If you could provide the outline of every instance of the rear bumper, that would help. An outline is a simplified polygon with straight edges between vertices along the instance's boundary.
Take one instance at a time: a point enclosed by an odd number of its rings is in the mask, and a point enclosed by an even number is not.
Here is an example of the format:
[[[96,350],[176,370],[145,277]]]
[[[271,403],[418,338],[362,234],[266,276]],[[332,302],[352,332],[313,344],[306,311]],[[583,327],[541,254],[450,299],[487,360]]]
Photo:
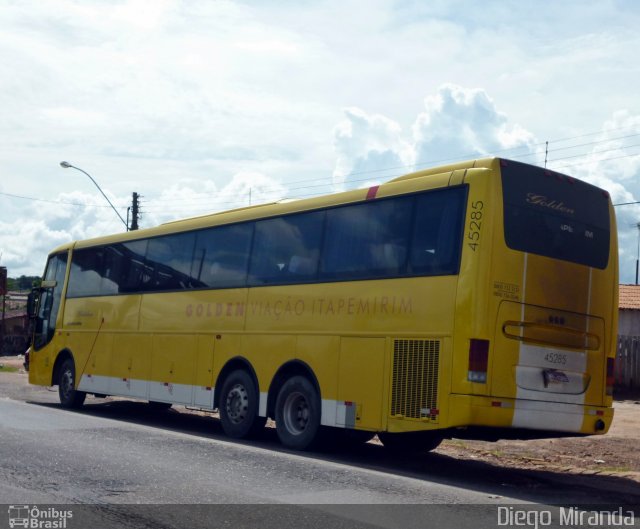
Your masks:
[[[604,434],[609,430],[614,414],[613,408],[555,402],[456,395],[452,395],[450,402],[450,426],[480,426],[544,431],[570,435],[585,435]]]

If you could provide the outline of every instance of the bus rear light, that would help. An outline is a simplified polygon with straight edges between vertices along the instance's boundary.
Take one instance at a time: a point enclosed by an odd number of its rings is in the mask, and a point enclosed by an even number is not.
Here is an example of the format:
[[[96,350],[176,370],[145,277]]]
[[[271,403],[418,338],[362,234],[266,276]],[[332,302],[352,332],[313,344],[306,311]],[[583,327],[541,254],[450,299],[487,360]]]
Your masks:
[[[609,357],[607,359],[607,364],[606,387],[606,396],[613,396],[613,389],[615,381],[615,358]]]
[[[486,383],[487,379],[489,344],[489,340],[475,339],[471,339],[469,349],[468,380],[472,382]]]

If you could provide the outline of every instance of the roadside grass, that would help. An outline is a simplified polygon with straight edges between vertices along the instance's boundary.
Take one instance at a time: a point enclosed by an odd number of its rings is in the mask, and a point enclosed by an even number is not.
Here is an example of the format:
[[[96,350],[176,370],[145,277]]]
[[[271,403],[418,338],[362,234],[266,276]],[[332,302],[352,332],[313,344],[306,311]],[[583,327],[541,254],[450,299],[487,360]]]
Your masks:
[[[18,370],[18,368],[16,367],[5,365],[1,363],[0,364],[0,372],[17,372]]]
[[[598,465],[597,469],[601,472],[610,473],[625,473],[632,472],[635,470],[634,469],[628,466],[607,466],[603,467]]]

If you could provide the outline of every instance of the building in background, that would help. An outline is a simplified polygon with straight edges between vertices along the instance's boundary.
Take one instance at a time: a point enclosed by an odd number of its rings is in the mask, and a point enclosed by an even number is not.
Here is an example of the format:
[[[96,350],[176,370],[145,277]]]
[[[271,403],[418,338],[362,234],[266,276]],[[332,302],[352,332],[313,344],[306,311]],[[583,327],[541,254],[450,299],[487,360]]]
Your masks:
[[[620,284],[619,289],[619,314],[618,337],[618,348],[615,366],[615,384],[618,395],[629,393],[637,394],[640,390],[640,285],[634,285]]]
[[[0,355],[15,355],[22,354],[27,350],[29,339],[29,321],[27,313],[27,301],[28,293],[22,292],[8,292],[4,301],[4,314],[0,314],[0,351]]]

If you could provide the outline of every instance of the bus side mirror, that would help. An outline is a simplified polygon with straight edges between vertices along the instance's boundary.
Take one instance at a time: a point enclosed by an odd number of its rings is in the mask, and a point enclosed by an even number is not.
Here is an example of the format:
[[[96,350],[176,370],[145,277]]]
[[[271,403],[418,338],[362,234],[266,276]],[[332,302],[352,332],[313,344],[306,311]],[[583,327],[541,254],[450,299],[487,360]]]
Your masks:
[[[30,319],[36,319],[38,314],[38,307],[40,298],[43,291],[50,289],[54,289],[57,285],[57,281],[53,280],[48,281],[42,281],[40,287],[34,287],[31,292],[28,296],[27,303],[27,314]]]
[[[34,288],[29,294],[27,300],[27,314],[30,319],[35,319],[37,315],[37,303],[40,291],[40,288]]]

